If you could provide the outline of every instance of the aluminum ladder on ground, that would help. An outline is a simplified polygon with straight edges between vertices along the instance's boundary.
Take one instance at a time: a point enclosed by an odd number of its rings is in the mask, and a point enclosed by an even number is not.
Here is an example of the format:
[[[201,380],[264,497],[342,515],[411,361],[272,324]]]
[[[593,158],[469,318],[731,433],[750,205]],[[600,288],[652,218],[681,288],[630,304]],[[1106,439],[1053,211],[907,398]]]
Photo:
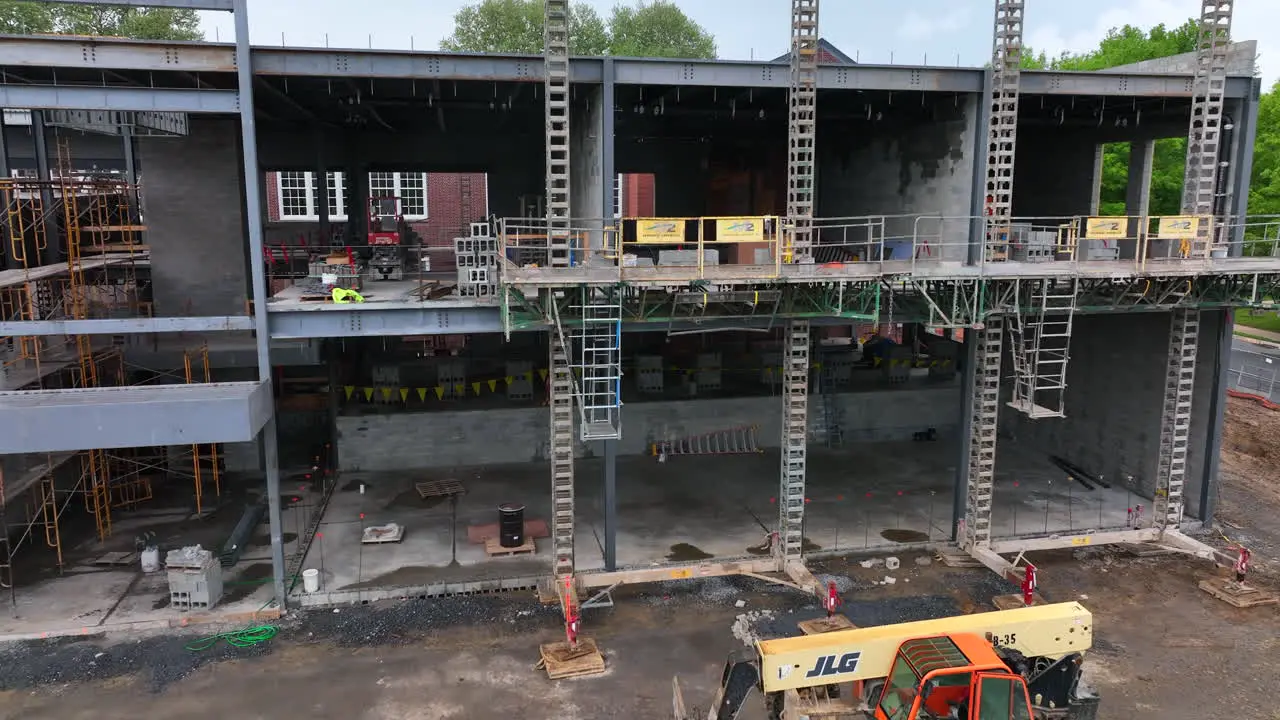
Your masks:
[[[758,425],[745,425],[681,438],[654,444],[653,453],[659,457],[668,456],[750,454],[761,453],[758,438]]]
[[[810,362],[810,326],[808,320],[790,320],[786,334],[786,345],[782,369],[783,379],[782,398],[783,402],[781,472],[781,485],[779,495],[779,545],[784,561],[800,560],[802,555],[805,499],[807,435],[807,414]]]
[[[818,0],[792,0],[788,143],[787,216],[791,234],[789,246],[784,252],[783,262],[812,261],[814,237],[813,226],[816,132],[816,99],[818,80]]]
[[[574,567],[574,455],[573,376],[568,346],[552,301],[554,323],[549,341],[549,381],[550,435],[549,454],[551,462],[553,507],[551,532],[554,556],[554,572],[557,578],[572,574]]]
[[[1156,486],[1154,501],[1154,522],[1161,528],[1176,529],[1181,521],[1184,507],[1183,499],[1187,460],[1191,438],[1192,409],[1194,392],[1196,355],[1198,350],[1199,310],[1174,310],[1172,318],[1165,380]]]
[[[977,343],[976,366],[973,371],[971,422],[971,436],[969,440],[968,477],[964,526],[961,538],[966,548],[985,547],[990,544],[1000,387],[1001,355],[1004,319],[998,316],[989,318],[984,328],[977,332],[973,341]]]
[[[1013,396],[1009,406],[1033,418],[1065,417],[1065,391],[1078,283],[1074,280],[1038,279],[1017,281],[1021,305],[1023,287],[1027,288],[1026,300],[1029,313],[1015,312],[1010,319],[1010,335],[1014,372]]]
[[[544,0],[544,67],[546,164],[545,168],[548,257],[547,264],[552,267],[566,267],[571,264],[570,201],[570,163],[569,7],[569,0]]]
[[[582,289],[581,326],[572,334],[576,345],[578,362],[575,366],[579,380],[579,407],[581,418],[581,438],[585,441],[619,439],[621,427],[620,413],[621,403],[621,361],[620,352],[622,317],[620,289],[588,286]]]
[[[1010,229],[1019,101],[1020,69],[1022,50],[1024,0],[996,0],[992,62],[992,85],[989,106],[988,150],[985,207],[987,225],[985,254],[987,260],[1007,260],[1009,255]]]

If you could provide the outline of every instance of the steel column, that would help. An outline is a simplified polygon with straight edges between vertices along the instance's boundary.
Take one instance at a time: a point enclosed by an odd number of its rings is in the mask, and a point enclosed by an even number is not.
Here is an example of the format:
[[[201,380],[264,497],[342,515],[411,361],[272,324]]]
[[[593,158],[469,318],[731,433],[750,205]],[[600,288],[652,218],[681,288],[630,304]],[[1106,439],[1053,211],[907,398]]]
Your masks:
[[[963,541],[959,534],[960,523],[964,519],[968,486],[970,475],[970,460],[972,436],[974,424],[974,398],[973,391],[978,363],[978,339],[976,331],[969,330],[964,341],[963,364],[961,375],[961,397],[962,403],[959,430],[958,460],[956,464],[951,531],[951,539],[954,543]]]
[[[121,130],[122,145],[125,163],[126,181],[132,185],[136,185],[138,181],[138,175],[136,163],[136,146],[132,127],[128,125],[124,125]]]
[[[1228,211],[1230,222],[1233,218],[1238,224],[1234,227],[1229,242],[1231,243],[1230,256],[1242,256],[1245,227],[1243,222],[1248,213],[1249,188],[1251,179],[1255,144],[1257,139],[1257,129],[1260,98],[1262,88],[1260,79],[1255,78],[1249,95],[1241,103],[1243,110],[1235,120],[1233,135],[1235,139],[1235,154],[1230,170],[1231,182],[1235,189],[1232,198],[1232,206]]]
[[[236,51],[244,172],[246,212],[249,240],[259,377],[271,394],[270,337],[268,311],[268,293],[263,248],[263,218],[261,195],[262,173],[258,160],[253,90],[253,76],[247,10],[248,0],[234,0],[234,18],[236,34]],[[274,590],[277,602],[283,608],[286,598],[285,573],[283,547],[277,427],[273,411],[262,431],[263,457],[267,488]]]
[[[47,184],[52,181],[47,144],[47,132],[43,113],[39,110],[30,110],[31,128],[38,180],[46,185],[40,188],[41,203],[46,244],[43,263],[49,265],[58,264],[61,260],[56,218],[58,213],[54,212],[54,197],[51,187]]]
[[[1234,311],[1229,308],[1221,311],[1221,326],[1215,350],[1215,369],[1214,386],[1211,392],[1210,419],[1205,447],[1207,448],[1204,474],[1201,485],[1199,512],[1199,518],[1207,524],[1212,521],[1216,507],[1221,445],[1224,435],[1225,414],[1234,332]]]
[[[618,440],[614,439],[603,440],[604,448],[604,480],[603,507],[604,521],[604,564],[605,570],[611,572],[617,570],[616,555],[617,516],[616,481],[617,457],[617,448]]]
[[[974,103],[975,129],[973,152],[974,157],[970,208],[971,222],[967,260],[967,264],[976,265],[982,261],[985,238],[985,224],[983,220],[984,197],[977,189],[983,187],[988,170],[988,139],[990,124],[990,114],[985,104],[986,99],[991,97],[993,84],[993,71],[987,68],[983,73],[982,94]]]
[[[603,61],[603,77],[601,99],[602,104],[601,149],[602,158],[601,165],[602,182],[604,193],[603,217],[607,226],[621,208],[615,207],[615,199],[614,184],[617,180],[615,149],[615,83],[616,69],[613,58],[607,56]]]

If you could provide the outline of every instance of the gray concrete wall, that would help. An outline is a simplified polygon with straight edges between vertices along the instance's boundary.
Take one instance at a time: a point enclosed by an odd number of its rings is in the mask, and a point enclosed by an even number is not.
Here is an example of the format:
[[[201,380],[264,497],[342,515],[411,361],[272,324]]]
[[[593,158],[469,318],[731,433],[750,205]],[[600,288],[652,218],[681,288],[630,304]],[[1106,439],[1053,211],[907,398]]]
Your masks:
[[[47,128],[46,138],[51,167],[56,167],[58,141],[62,139],[68,140],[76,169],[123,170],[125,166],[123,142],[122,137],[86,133],[60,128]],[[35,169],[34,139],[30,125],[11,125],[4,128],[4,137],[11,168]]]
[[[547,456],[549,410],[541,408],[377,415],[339,418],[339,455],[343,469],[373,471],[544,461]],[[740,424],[758,424],[758,438],[763,447],[779,447],[781,432],[781,405],[777,396],[727,399],[627,404],[622,410],[623,431],[618,450],[620,455],[645,455],[654,441],[721,430]],[[842,424],[847,442],[909,440],[913,433],[934,426],[943,437],[954,435],[959,417],[959,388],[955,385],[938,387],[843,394],[838,396],[844,411]],[[599,449],[580,445],[576,451],[579,457],[599,454]]]
[[[907,123],[884,122],[876,126],[873,132],[841,133],[831,124],[818,123],[817,214],[825,218],[875,215],[901,215],[886,219],[885,238],[908,240],[918,235],[934,244],[935,257],[960,260],[966,257],[974,159],[976,123],[980,109],[977,95],[962,96],[956,103],[938,103],[933,122]],[[929,219],[917,221],[919,215],[941,216],[943,220]]]
[[[589,242],[591,247],[600,248],[603,241],[603,184],[601,179],[603,163],[603,119],[603,91],[599,88],[581,89],[578,94],[580,99],[572,109],[570,128],[570,211],[571,217],[591,222],[578,223],[593,231]]]
[[[1159,448],[1164,382],[1171,318],[1168,313],[1130,313],[1126,314],[1081,316],[1074,327],[1065,406],[1066,418],[1030,420],[1006,407],[1001,407],[1002,429],[1018,441],[1060,456],[1120,487],[1128,475],[1133,475],[1137,491],[1149,499],[1154,492]],[[1185,488],[1189,518],[1197,513],[1207,458],[1206,450],[1221,313],[1202,313],[1190,442]]]
[[[1196,53],[1185,53],[1178,55],[1109,68],[1108,72],[1167,74],[1194,74],[1196,66]],[[1250,76],[1254,75],[1258,49],[1256,41],[1251,40],[1232,44],[1228,52],[1227,72],[1229,75]]]
[[[148,226],[156,316],[244,314],[248,295],[247,245],[243,211],[243,191],[238,126],[234,119],[191,118],[189,136],[173,138],[139,138],[137,142],[139,163],[146,168],[142,177],[144,210]]]

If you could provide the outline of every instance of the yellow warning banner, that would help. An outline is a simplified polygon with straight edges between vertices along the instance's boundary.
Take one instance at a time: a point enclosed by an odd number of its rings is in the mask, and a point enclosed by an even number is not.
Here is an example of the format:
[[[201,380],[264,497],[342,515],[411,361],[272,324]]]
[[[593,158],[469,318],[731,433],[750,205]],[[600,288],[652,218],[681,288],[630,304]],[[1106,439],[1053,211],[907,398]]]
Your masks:
[[[716,218],[716,229],[715,242],[764,242],[764,218],[759,217]]]
[[[1086,237],[1092,239],[1122,239],[1127,237],[1128,225],[1128,219],[1121,217],[1091,217],[1086,219]]]
[[[1193,239],[1196,235],[1200,219],[1196,216],[1167,216],[1158,218],[1158,226],[1157,233],[1159,238],[1168,239]]]
[[[643,244],[672,244],[685,242],[685,219],[655,219],[636,219],[636,242]]]

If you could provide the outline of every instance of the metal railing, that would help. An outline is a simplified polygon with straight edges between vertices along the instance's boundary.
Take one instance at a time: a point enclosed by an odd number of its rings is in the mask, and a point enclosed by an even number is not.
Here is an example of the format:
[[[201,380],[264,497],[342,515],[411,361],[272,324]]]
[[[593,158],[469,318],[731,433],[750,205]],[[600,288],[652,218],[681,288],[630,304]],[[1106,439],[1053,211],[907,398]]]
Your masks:
[[[1277,387],[1277,376],[1280,371],[1280,356],[1275,357],[1261,353],[1233,348],[1230,356],[1231,360],[1228,372],[1228,381],[1230,389],[1261,396],[1273,401],[1280,400],[1276,393]]]

